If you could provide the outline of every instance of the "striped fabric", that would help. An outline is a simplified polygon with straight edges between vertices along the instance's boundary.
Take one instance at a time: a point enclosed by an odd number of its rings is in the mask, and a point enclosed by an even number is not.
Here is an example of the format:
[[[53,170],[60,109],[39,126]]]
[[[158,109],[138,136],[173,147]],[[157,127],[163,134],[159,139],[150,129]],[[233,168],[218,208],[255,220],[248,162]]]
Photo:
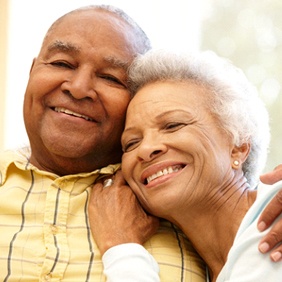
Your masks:
[[[117,169],[118,165],[111,165],[95,172],[59,177],[54,174],[39,170],[33,166],[22,156],[14,152],[3,152],[0,158],[0,281],[71,281],[75,282],[86,281],[106,281],[99,251],[91,235],[88,219],[87,208],[91,185],[100,174],[112,174]],[[160,267],[161,281],[205,281],[205,266],[183,234],[170,223],[163,221],[157,234],[150,239],[145,245],[146,249],[155,257]]]

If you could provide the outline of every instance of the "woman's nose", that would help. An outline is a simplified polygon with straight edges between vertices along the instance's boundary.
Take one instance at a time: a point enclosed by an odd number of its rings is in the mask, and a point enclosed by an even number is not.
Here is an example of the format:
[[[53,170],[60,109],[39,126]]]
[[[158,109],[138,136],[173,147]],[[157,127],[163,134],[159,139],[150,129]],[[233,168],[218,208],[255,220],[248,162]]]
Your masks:
[[[156,138],[152,136],[149,141],[148,138],[142,140],[142,142],[139,147],[138,150],[138,157],[140,161],[150,161],[158,157],[163,154],[167,151],[167,146],[159,139],[161,138]]]

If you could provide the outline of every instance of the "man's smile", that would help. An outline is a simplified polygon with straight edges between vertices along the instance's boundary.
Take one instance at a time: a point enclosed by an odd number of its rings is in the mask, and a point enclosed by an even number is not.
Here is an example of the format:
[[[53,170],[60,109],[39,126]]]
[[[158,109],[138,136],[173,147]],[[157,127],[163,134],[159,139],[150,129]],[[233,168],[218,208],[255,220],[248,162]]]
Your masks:
[[[82,118],[88,121],[94,121],[93,119],[85,115],[80,114],[72,111],[68,109],[60,107],[56,107],[52,109],[55,109],[53,110],[59,113],[65,113],[65,114],[77,117]]]

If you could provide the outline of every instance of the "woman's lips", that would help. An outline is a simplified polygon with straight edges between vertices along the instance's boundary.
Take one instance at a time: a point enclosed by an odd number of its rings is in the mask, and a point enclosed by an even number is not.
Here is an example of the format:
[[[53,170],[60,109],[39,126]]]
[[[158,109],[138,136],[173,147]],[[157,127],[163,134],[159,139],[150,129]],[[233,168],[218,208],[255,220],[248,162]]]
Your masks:
[[[156,172],[152,174],[145,178],[143,183],[146,185],[150,183],[152,181],[160,177],[171,174],[177,172],[181,170],[186,166],[182,164],[178,164],[176,165],[171,165],[159,170]]]

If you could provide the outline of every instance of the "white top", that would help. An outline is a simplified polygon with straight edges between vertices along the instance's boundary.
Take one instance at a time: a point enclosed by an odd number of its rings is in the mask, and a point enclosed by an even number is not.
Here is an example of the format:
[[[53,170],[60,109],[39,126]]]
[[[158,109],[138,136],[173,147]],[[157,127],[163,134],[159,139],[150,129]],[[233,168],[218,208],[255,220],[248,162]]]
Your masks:
[[[111,248],[104,253],[102,259],[104,266],[104,273],[107,277],[107,282],[158,282],[160,281],[158,273],[159,273],[159,266],[155,260],[144,247],[138,244],[132,243],[122,244]]]
[[[275,194],[282,188],[282,180],[274,185],[269,185],[259,184],[258,190],[257,199],[245,216],[239,228],[232,247],[229,252],[227,261],[225,265],[217,278],[217,282],[264,282],[268,281],[275,282],[282,281],[282,269],[281,264],[272,262],[268,254],[261,254],[258,250],[258,243],[269,230],[263,232],[259,232],[257,228],[257,221],[262,211]],[[104,272],[109,282],[160,282],[158,274],[159,268],[154,258],[139,244],[130,243],[116,246],[108,250],[103,256]],[[277,220],[282,217],[281,215]]]
[[[258,191],[256,200],[245,216],[239,228],[232,247],[229,252],[227,261],[225,265],[217,278],[217,282],[227,281],[230,282],[264,282],[268,281],[275,282],[282,281],[282,270],[281,263],[275,263],[270,260],[269,254],[261,254],[258,249],[259,242],[262,238],[269,230],[269,229],[263,232],[259,232],[257,228],[257,221],[262,211],[267,204],[282,187],[282,180],[274,185],[259,184]]]

